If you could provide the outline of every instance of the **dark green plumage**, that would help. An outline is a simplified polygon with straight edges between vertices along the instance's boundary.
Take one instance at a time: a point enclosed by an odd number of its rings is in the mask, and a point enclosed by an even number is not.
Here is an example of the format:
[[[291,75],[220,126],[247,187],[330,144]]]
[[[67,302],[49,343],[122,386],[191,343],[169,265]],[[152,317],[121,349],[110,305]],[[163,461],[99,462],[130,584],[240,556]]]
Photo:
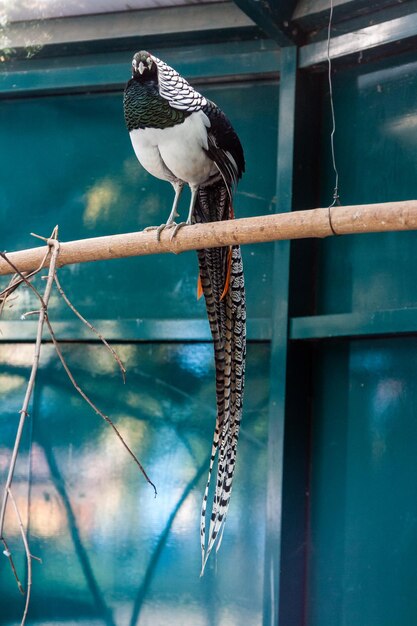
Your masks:
[[[158,87],[156,82],[151,82],[143,83],[133,77],[127,84],[124,96],[124,112],[126,124],[129,132],[134,129],[142,128],[156,128],[161,129],[170,127],[182,123],[186,117],[190,116],[190,112],[172,108],[166,99],[162,98],[159,94]]]

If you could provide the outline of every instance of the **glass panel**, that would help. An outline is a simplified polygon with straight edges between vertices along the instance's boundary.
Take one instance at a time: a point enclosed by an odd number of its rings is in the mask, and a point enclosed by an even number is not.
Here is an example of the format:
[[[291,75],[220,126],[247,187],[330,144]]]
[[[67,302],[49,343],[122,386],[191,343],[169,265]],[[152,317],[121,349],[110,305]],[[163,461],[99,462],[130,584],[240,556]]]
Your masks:
[[[340,176],[340,190],[343,204],[373,203],[414,199],[417,194],[415,167],[417,159],[417,111],[416,100],[417,78],[415,54],[370,64],[358,65],[349,70],[338,71],[334,78],[335,107],[337,124],[336,151]],[[335,313],[379,309],[393,309],[417,305],[417,283],[414,278],[417,268],[415,232],[403,232],[333,238],[319,243],[320,251],[317,308],[317,313]],[[322,207],[327,205],[334,185],[332,167],[328,162],[323,188]],[[324,134],[323,150],[329,155],[328,130]],[[328,102],[324,109],[328,117]]]
[[[309,578],[307,590],[308,608],[308,626],[394,626],[414,626],[417,621],[417,601],[415,591],[417,584],[417,484],[415,479],[417,426],[415,415],[417,396],[415,377],[417,365],[417,338],[399,338],[390,340],[358,341],[343,345],[332,344],[323,349],[316,368],[316,386],[312,440]]]
[[[119,345],[118,351],[129,372],[124,386],[115,364],[101,345],[69,344],[62,347],[76,379],[92,399],[109,414],[143,464],[158,489],[157,498],[109,426],[82,401],[63,373],[51,346],[44,346],[31,419],[26,428],[32,432],[30,498],[30,543],[33,554],[42,558],[42,565],[34,561],[33,599],[30,611],[31,623],[103,625],[238,626],[259,626],[261,621],[264,550],[267,416],[269,347],[263,344],[249,345],[246,402],[232,502],[221,549],[210,561],[205,576],[200,579],[199,517],[210,452],[215,414],[213,357],[211,344],[155,344]],[[4,346],[0,346],[3,379],[8,385],[0,429],[10,433],[2,445],[1,468],[5,472],[12,436],[11,416],[18,410],[33,346]],[[10,571],[4,566],[1,572],[2,590],[7,589],[8,602],[1,605],[0,624],[10,626],[20,619],[22,603]],[[16,527],[7,528],[16,552],[22,552]],[[28,361],[22,364],[9,359],[11,347],[18,361],[27,349]],[[16,476],[16,489],[27,484],[27,472]]]

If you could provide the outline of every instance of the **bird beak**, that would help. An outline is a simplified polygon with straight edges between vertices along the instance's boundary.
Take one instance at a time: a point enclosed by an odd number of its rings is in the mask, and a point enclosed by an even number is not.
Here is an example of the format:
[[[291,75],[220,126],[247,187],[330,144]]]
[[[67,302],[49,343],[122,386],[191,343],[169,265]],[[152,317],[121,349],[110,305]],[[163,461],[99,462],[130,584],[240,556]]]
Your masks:
[[[141,60],[138,66],[138,70],[141,75],[143,74],[145,67],[142,61]]]

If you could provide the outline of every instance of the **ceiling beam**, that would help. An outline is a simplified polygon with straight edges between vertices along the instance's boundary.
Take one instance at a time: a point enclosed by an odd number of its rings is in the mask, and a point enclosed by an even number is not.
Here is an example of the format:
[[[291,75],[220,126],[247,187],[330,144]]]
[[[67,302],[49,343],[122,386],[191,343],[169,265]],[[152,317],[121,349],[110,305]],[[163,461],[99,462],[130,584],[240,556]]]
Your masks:
[[[259,28],[263,30],[266,35],[273,39],[281,46],[287,46],[295,43],[299,36],[299,29],[292,21],[292,17],[296,4],[296,0],[234,0],[235,4],[255,22]]]
[[[340,58],[392,45],[397,46],[397,42],[404,42],[417,40],[417,12],[409,15],[354,31],[340,36],[332,37],[330,48],[330,54],[332,59]],[[301,46],[299,56],[299,68],[305,68],[326,62],[327,58],[327,41],[321,41]]]
[[[14,48],[41,47],[54,45],[120,41],[134,38],[139,47],[142,39],[148,40],[152,37],[193,37],[201,33],[216,33],[220,31],[234,31],[255,29],[255,23],[232,2],[216,3],[157,8],[115,13],[58,18],[20,22],[13,22],[0,29],[0,50]]]
[[[300,0],[297,4],[293,16],[294,21],[306,30],[319,29],[325,27],[328,23],[331,4],[330,0]],[[367,15],[378,12],[385,8],[390,7],[398,3],[392,0],[333,0],[334,13],[333,22],[339,21]],[[403,0],[402,4],[407,5],[407,0]]]

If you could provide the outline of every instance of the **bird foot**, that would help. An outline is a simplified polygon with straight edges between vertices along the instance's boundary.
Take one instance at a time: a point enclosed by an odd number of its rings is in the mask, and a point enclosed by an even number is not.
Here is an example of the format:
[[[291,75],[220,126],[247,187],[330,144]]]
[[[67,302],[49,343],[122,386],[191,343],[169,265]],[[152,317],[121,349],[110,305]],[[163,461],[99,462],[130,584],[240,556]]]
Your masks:
[[[187,221],[177,223],[174,221],[169,222],[159,225],[161,226],[150,226],[145,228],[144,231],[149,231],[156,230],[157,241],[160,241],[160,237],[163,230],[167,229],[174,228],[170,238],[171,242],[175,238],[179,230],[183,227],[191,223]]]
[[[172,223],[164,223],[158,226],[150,226],[145,228],[144,230],[145,232],[149,231],[156,230],[157,239],[158,243],[160,240],[161,233],[163,230],[171,228],[176,226],[178,225],[174,222],[170,222]]]
[[[177,234],[180,229],[187,225],[189,225],[189,222],[187,221],[183,222],[181,222],[177,224],[175,222],[175,227],[173,232],[171,235],[170,239],[171,241],[175,238]]]

